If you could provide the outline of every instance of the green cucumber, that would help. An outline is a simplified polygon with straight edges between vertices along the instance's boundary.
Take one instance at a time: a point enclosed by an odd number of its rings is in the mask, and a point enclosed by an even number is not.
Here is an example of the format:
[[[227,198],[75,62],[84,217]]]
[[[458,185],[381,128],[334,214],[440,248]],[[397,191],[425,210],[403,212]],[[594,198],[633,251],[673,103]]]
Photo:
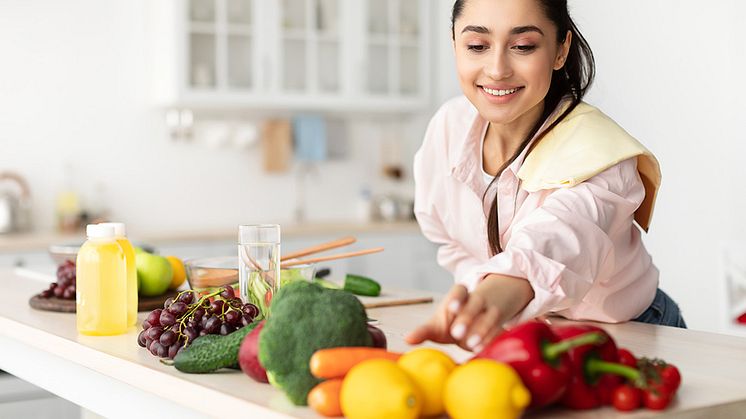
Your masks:
[[[381,285],[373,279],[359,275],[347,274],[345,278],[343,289],[353,294],[364,296],[380,296]]]
[[[208,373],[213,372],[222,368],[234,368],[238,363],[238,352],[244,337],[260,323],[256,321],[251,324],[224,336],[216,335],[206,335],[198,338],[189,346],[184,349],[174,358],[173,363],[174,367],[178,370],[185,373]]]

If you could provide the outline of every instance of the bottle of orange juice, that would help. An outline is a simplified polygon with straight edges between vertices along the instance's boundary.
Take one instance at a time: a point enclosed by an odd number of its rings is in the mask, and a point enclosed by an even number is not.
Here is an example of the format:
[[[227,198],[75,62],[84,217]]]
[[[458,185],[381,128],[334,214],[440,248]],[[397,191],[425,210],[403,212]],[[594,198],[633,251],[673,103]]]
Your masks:
[[[128,327],[127,311],[127,274],[125,253],[117,242],[113,226],[91,225],[86,226],[87,240],[79,250],[76,263],[76,320],[79,333],[87,335],[113,335],[125,333]]]
[[[98,225],[107,225],[113,227],[117,243],[121,246],[124,252],[126,261],[127,277],[128,325],[136,325],[137,321],[138,307],[138,287],[134,248],[126,236],[125,223],[115,222],[109,223],[101,223]]]

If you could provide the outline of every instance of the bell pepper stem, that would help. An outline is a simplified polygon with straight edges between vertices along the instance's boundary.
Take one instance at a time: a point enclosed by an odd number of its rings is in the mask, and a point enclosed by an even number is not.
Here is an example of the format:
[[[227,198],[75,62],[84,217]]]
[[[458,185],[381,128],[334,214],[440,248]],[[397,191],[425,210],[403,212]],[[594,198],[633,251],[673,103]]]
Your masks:
[[[562,354],[574,348],[585,345],[599,345],[606,341],[606,336],[599,332],[589,332],[584,334],[565,339],[558,342],[543,344],[542,350],[542,354],[545,360],[550,361],[554,361]]]
[[[588,374],[592,378],[604,373],[618,375],[636,383],[640,382],[641,378],[640,372],[636,369],[622,364],[605,361],[592,357],[586,360],[585,367],[586,374]]]

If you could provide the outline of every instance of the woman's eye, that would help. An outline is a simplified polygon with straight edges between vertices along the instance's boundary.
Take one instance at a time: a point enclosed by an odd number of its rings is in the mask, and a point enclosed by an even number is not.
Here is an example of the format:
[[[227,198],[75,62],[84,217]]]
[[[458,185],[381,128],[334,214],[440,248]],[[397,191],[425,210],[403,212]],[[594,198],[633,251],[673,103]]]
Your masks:
[[[467,49],[470,51],[479,52],[481,52],[487,49],[487,46],[483,45],[467,45]]]
[[[513,48],[520,52],[528,52],[532,51],[537,47],[534,45],[517,45],[513,47]]]

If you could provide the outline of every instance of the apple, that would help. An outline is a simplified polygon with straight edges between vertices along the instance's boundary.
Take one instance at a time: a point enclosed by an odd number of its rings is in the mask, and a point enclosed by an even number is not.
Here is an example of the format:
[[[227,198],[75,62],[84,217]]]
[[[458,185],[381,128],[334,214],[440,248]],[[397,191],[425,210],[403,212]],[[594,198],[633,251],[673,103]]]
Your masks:
[[[164,257],[144,252],[136,253],[136,267],[139,285],[139,293],[144,296],[157,296],[165,293],[171,283],[173,275],[173,269],[170,262]]]
[[[240,367],[242,371],[257,382],[268,383],[266,371],[261,365],[258,358],[258,349],[260,332],[264,325],[264,321],[261,321],[243,340],[240,347],[238,357]]]
[[[373,325],[367,324],[367,328],[370,335],[373,341],[373,347],[385,349],[387,348],[387,340],[383,331]]]

